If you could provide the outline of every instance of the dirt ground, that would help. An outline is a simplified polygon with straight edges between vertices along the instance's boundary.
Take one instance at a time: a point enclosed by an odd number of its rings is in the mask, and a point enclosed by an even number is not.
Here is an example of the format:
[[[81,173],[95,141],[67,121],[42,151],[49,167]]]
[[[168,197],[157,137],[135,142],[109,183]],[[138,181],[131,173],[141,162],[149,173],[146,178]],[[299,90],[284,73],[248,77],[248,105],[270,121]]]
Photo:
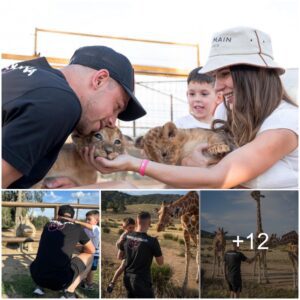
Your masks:
[[[2,243],[2,279],[5,280],[10,279],[11,276],[18,274],[29,274],[29,269],[28,267],[35,258],[37,252],[38,246],[38,242],[32,243],[33,248],[33,252],[23,252],[19,251],[18,244],[10,244],[4,245],[7,243]],[[14,237],[14,231],[6,231],[1,235],[4,237]],[[41,231],[37,231],[36,237],[39,237],[41,235]]]

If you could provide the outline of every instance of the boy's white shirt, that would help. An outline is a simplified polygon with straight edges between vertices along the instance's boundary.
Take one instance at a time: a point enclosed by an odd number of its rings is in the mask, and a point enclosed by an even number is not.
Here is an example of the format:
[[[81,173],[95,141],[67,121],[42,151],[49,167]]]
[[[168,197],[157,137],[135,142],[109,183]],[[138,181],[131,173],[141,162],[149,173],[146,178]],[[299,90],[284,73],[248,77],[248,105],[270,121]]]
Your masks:
[[[211,123],[208,123],[202,122],[196,119],[193,115],[189,114],[189,115],[182,117],[174,121],[175,125],[179,128],[185,129],[192,128],[201,128],[210,129],[211,127]]]
[[[85,233],[86,233],[91,240],[93,244],[94,245],[96,250],[94,256],[99,256],[99,251],[100,233],[100,227],[97,225],[92,225],[92,230],[90,230],[86,228],[84,228]]]

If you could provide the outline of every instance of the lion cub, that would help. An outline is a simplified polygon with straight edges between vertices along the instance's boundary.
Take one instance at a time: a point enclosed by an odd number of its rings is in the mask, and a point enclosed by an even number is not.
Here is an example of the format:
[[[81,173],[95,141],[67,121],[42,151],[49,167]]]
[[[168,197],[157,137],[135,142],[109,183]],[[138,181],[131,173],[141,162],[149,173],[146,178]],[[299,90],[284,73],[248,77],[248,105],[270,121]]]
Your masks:
[[[73,143],[66,143],[62,148],[55,163],[42,181],[35,185],[33,188],[42,188],[42,182],[48,178],[64,176],[68,177],[79,185],[86,185],[96,183],[98,174],[95,169],[84,162],[79,154],[80,151],[85,147],[95,145],[95,157],[100,156],[111,160],[115,158],[120,154],[123,154],[125,150],[125,145],[126,141],[118,127],[113,128],[105,127],[99,131],[87,136],[81,136],[77,134],[72,134]]]
[[[222,157],[235,148],[233,143],[229,137],[223,132],[215,132],[212,130],[200,128],[184,129],[180,129],[172,122],[168,122],[162,126],[155,127],[149,130],[144,136],[140,137],[136,140],[135,146],[144,150],[145,154],[150,160],[171,165],[181,165],[183,159],[193,152],[196,146],[201,143],[208,143],[209,147],[204,153],[209,159],[208,165],[217,163]]]

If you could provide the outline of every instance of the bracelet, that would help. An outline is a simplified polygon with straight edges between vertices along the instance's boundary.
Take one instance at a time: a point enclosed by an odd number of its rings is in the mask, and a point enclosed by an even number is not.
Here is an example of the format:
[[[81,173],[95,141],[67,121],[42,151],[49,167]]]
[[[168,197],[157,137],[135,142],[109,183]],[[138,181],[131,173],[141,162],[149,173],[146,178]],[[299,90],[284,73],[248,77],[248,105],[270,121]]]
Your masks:
[[[145,171],[147,166],[149,162],[149,160],[145,159],[143,160],[142,160],[139,170],[139,174],[143,176],[145,175]]]

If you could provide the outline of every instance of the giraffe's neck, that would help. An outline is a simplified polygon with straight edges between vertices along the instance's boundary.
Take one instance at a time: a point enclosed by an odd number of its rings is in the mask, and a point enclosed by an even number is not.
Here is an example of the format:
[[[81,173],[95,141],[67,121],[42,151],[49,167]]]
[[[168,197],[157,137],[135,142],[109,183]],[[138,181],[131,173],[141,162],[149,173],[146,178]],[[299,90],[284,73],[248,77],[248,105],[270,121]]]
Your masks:
[[[193,214],[198,214],[199,212],[199,206],[198,199],[194,197],[191,196],[191,194],[188,194],[180,198],[169,206],[172,210],[174,215],[174,217],[180,217],[183,215],[188,213]]]
[[[262,223],[261,216],[260,201],[261,200],[256,200],[257,202],[257,236],[258,234],[263,232]]]

